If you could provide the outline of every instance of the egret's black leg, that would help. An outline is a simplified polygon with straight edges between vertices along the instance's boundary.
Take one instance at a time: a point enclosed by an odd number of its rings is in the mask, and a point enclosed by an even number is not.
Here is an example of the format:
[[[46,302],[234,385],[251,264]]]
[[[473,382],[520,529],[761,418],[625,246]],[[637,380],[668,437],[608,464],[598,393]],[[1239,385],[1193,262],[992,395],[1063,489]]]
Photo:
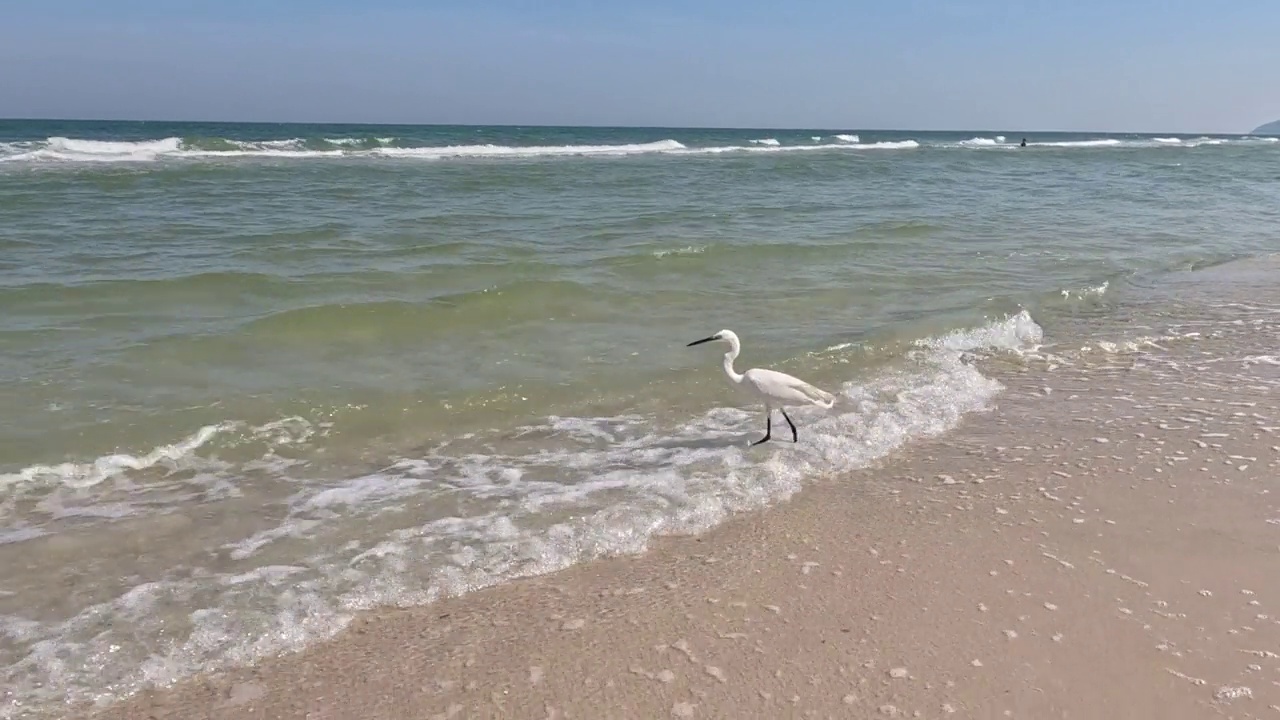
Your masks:
[[[771,439],[771,411],[767,410],[766,419],[766,435],[761,439],[752,443],[752,446],[763,443]]]
[[[791,429],[793,434],[793,442],[798,442],[798,435],[796,427],[787,414],[786,415],[785,409],[781,409],[781,412],[784,418],[787,422]]]

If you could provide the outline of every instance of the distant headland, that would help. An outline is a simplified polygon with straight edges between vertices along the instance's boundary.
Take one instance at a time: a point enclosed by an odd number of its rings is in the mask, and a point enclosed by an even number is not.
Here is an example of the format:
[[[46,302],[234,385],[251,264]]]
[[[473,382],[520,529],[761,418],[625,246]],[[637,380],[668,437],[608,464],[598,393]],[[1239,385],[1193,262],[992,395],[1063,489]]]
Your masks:
[[[1277,120],[1258,127],[1253,132],[1253,134],[1262,135],[1280,135],[1280,120]]]

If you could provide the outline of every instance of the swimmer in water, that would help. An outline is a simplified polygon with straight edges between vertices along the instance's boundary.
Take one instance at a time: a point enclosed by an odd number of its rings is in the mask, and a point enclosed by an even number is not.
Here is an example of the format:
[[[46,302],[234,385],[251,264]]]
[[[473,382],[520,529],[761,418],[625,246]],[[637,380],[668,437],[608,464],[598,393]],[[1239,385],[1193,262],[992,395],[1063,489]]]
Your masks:
[[[1024,137],[1021,141],[1020,146],[1025,148],[1027,146],[1027,142],[1025,138]]]

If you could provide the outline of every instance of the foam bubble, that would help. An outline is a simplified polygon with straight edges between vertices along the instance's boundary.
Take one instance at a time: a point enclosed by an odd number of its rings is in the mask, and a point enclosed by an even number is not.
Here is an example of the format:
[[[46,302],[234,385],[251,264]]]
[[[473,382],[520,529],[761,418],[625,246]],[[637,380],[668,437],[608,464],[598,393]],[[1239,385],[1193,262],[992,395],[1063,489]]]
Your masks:
[[[859,143],[860,139],[858,135],[852,134],[838,134],[834,136],[838,140],[845,143]]]
[[[766,146],[773,146],[775,147],[780,145],[780,143],[777,139],[773,138],[764,138],[762,139],[756,139],[750,140],[751,143]]]

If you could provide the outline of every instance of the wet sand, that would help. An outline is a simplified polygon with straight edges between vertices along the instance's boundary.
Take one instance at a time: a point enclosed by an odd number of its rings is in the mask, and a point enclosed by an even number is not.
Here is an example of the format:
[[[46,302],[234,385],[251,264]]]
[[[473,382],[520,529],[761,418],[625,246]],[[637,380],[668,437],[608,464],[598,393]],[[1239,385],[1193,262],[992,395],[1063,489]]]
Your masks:
[[[1280,422],[1271,399],[1280,368],[1264,364],[1217,375],[1176,363],[1123,356],[1084,368],[1005,374],[1007,389],[992,412],[970,418],[959,429],[850,476],[822,478],[783,506],[734,519],[704,536],[663,539],[644,555],[597,562],[418,608],[368,614],[333,641],[247,669],[145,693],[99,714],[101,718],[588,718],[765,718],[798,717],[1129,718],[1280,717],[1280,510],[1272,493],[1280,457]]]

